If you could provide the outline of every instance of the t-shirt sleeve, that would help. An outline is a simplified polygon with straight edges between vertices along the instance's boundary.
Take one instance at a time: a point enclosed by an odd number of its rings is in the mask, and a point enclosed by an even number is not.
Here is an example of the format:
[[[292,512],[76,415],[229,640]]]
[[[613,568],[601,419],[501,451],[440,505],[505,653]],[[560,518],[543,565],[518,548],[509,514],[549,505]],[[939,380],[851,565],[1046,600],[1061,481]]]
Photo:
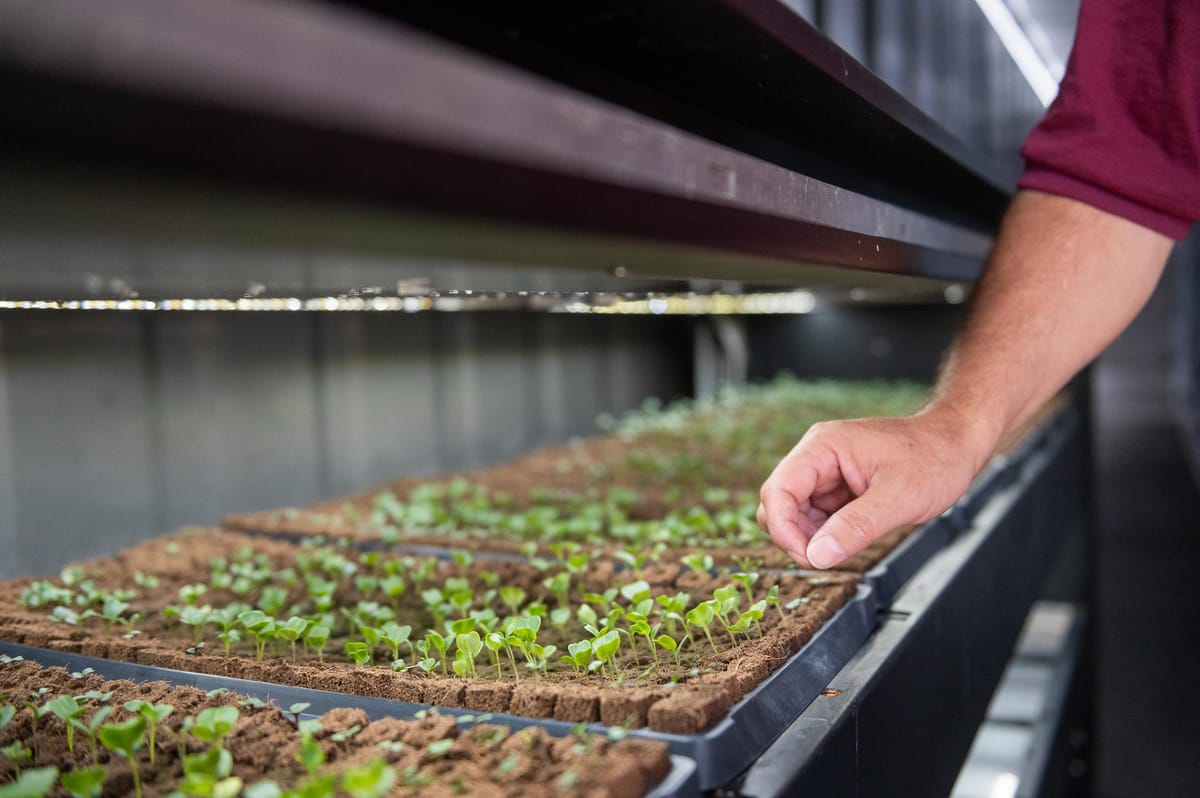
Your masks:
[[[1200,218],[1200,0],[1083,0],[1073,51],[1058,95],[1039,124],[1031,131],[1020,152],[1027,162],[1018,186],[1070,197],[1178,239],[1186,237],[1193,222]]]

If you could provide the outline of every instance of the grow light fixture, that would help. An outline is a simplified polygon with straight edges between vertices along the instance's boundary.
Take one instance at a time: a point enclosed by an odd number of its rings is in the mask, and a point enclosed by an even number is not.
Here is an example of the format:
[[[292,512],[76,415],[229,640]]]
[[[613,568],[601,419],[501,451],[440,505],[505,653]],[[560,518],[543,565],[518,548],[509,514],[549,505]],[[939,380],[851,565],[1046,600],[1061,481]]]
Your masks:
[[[857,302],[873,299],[884,301],[939,301],[954,304],[964,301],[966,289],[953,285],[943,291],[917,296],[873,295],[858,289],[817,294],[810,290],[745,293],[596,292],[431,290],[416,295],[388,296],[343,295],[308,297],[264,297],[260,296],[154,299],[120,298],[56,300],[0,299],[0,311],[30,310],[43,311],[240,312],[393,312],[528,311],[573,314],[660,315],[794,315],[811,313],[822,303],[846,300]]]

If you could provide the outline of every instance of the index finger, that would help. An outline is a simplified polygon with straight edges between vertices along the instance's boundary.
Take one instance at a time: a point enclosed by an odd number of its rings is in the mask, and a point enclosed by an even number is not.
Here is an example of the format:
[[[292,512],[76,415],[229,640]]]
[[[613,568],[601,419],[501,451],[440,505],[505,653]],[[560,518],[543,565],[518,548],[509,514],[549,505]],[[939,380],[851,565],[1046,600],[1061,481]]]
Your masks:
[[[810,500],[817,481],[815,468],[804,468],[784,487],[774,474],[764,485],[760,493],[766,525],[766,530],[777,545],[799,565],[806,568],[812,567],[805,554],[809,541],[816,531],[816,525],[809,517],[807,513],[811,504]]]

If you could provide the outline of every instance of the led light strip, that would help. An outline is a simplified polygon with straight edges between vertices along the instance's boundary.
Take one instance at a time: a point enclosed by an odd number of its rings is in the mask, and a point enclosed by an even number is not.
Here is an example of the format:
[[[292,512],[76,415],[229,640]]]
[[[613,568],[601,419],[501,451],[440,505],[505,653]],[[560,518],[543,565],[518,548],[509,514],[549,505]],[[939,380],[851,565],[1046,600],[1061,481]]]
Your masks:
[[[841,297],[857,303],[872,298],[864,291],[856,289],[818,299],[814,292],[805,290],[738,294],[716,293],[633,293],[530,291],[503,292],[462,290],[430,291],[414,295],[384,297],[380,296],[270,297],[151,299],[20,300],[0,300],[0,310],[75,311],[235,312],[399,312],[403,313],[512,310],[575,314],[654,315],[794,315],[811,313],[823,301],[837,302]],[[966,287],[955,284],[943,289],[941,300],[951,305],[966,300]],[[884,301],[895,298],[884,295],[877,298]]]

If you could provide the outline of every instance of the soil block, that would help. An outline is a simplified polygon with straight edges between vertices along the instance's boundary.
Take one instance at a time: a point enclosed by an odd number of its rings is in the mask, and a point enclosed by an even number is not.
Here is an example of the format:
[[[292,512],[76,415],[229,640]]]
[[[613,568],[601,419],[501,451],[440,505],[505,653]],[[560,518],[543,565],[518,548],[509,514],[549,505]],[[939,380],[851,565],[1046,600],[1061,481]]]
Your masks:
[[[158,725],[156,757],[152,763],[145,746],[136,756],[145,796],[165,795],[177,789],[182,779],[181,753],[194,754],[207,750],[209,744],[179,730],[185,718],[215,707],[236,707],[238,719],[223,744],[232,756],[232,774],[248,786],[268,778],[287,788],[301,784],[307,776],[296,760],[301,743],[297,720],[314,719],[321,725],[314,735],[325,761],[319,773],[334,775],[378,759],[395,770],[397,785],[419,785],[419,795],[437,796],[463,794],[513,798],[528,796],[598,798],[672,798],[697,795],[694,763],[682,757],[671,757],[663,742],[628,739],[614,742],[603,736],[554,738],[537,728],[517,730],[485,721],[434,715],[405,719],[369,716],[361,708],[333,707],[293,715],[276,706],[251,701],[262,696],[187,685],[172,671],[172,682],[145,680],[158,672],[157,668],[100,661],[95,674],[15,660],[0,663],[0,694],[22,696],[44,689],[43,703],[59,695],[78,696],[90,690],[108,694],[109,722],[119,722],[131,714],[123,707],[130,699],[170,705],[175,710]],[[132,772],[128,761],[98,746],[95,760],[83,735],[77,731],[73,750],[68,749],[65,725],[50,713],[34,721],[23,699],[11,703],[15,711],[11,722],[0,729],[0,748],[18,740],[34,752],[24,768],[56,766],[62,774],[95,764],[105,767],[103,795],[132,794]],[[0,782],[15,778],[8,758],[0,760]],[[107,679],[99,670],[125,671],[129,678]],[[48,659],[53,652],[28,650]]]

